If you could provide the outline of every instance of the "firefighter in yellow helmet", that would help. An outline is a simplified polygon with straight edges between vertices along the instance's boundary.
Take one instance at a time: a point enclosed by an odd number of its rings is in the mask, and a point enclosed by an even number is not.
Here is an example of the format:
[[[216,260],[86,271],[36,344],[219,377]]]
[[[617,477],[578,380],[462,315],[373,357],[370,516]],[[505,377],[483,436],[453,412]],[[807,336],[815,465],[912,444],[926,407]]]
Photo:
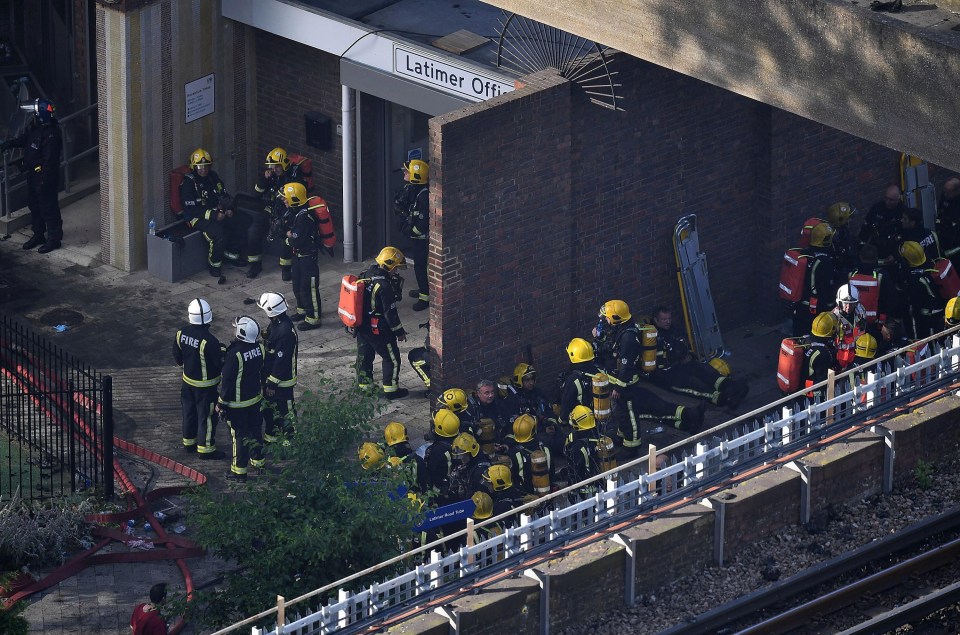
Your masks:
[[[900,245],[900,254],[904,264],[901,268],[897,286],[906,305],[904,324],[906,336],[911,339],[921,339],[926,338],[938,332],[943,324],[944,303],[931,278],[937,272],[928,261],[923,247],[915,241],[906,241]]]
[[[564,450],[567,461],[569,483],[574,484],[601,473],[599,459],[597,455],[597,447],[603,432],[597,429],[594,414],[588,406],[578,405],[571,411],[569,421],[573,430],[567,439]],[[588,493],[596,488],[590,488],[583,493]]]
[[[211,155],[204,148],[198,148],[190,155],[189,162],[191,172],[187,173],[179,189],[180,196],[183,206],[183,217],[190,226],[202,232],[208,243],[207,263],[210,276],[220,278],[222,274],[221,268],[225,258],[231,264],[244,266],[240,259],[240,238],[234,217],[233,198],[228,194],[220,177],[211,169],[212,161]]]
[[[946,304],[944,317],[946,328],[950,328],[960,324],[960,298],[955,297],[948,300]]]
[[[703,425],[705,405],[701,403],[698,407],[685,406],[666,401],[640,385],[642,371],[641,358],[643,349],[639,327],[633,320],[627,304],[621,300],[611,300],[602,305],[598,324],[594,330],[594,349],[601,352],[599,356],[612,386],[611,398],[625,407],[618,408],[618,436],[628,457],[638,455],[642,445],[641,436],[643,425],[662,422],[692,434],[699,432]]]
[[[559,419],[564,425],[564,441],[569,431],[568,421],[572,409],[579,404],[592,408],[594,404],[594,393],[593,382],[602,372],[596,361],[593,345],[584,338],[572,338],[565,349],[571,365],[568,371],[564,374],[560,389]]]
[[[746,382],[722,373],[712,365],[696,360],[682,330],[674,328],[672,310],[665,306],[657,306],[652,313],[652,321],[657,330],[657,354],[656,369],[650,376],[651,382],[664,389],[706,400],[715,405],[733,409],[738,407],[749,391],[749,387]]]
[[[484,491],[476,491],[470,498],[474,505],[474,509],[472,517],[476,523],[480,523],[485,520],[493,517],[494,513],[494,503],[490,494]],[[504,527],[502,522],[496,522],[494,523],[487,523],[474,528],[473,543],[475,545],[494,537],[504,534]],[[462,544],[466,544],[465,538]]]
[[[829,223],[821,223],[811,229],[810,246],[802,250],[804,260],[806,264],[806,272],[801,300],[793,306],[793,335],[799,337],[809,333],[813,318],[817,313],[830,310],[833,306],[834,299],[840,280],[833,242],[836,231]]]
[[[405,183],[397,193],[394,200],[394,211],[398,218],[401,233],[410,239],[409,254],[414,263],[414,271],[418,288],[409,292],[410,297],[418,299],[413,306],[414,311],[420,311],[429,307],[429,300],[427,262],[429,243],[429,163],[419,159],[412,159],[403,164],[402,169]]]
[[[502,403],[502,410],[506,421],[510,421],[523,414],[529,414],[534,416],[538,422],[541,441],[558,451],[562,450],[563,435],[558,432],[556,417],[549,401],[537,387],[537,372],[532,364],[520,363],[514,367],[508,392]],[[502,436],[506,436],[510,430],[504,430]]]
[[[297,306],[293,321],[302,321],[298,328],[302,331],[320,328],[321,302],[319,288],[319,273],[318,254],[319,236],[315,217],[307,202],[307,194],[305,186],[298,182],[291,182],[284,185],[282,191],[284,202],[293,221],[286,233],[285,244],[290,248],[292,255],[292,284]]]
[[[467,395],[461,388],[451,388],[444,391],[438,398],[437,403],[438,407],[448,409],[459,415],[467,409]]]
[[[453,500],[463,500],[469,497],[471,493],[481,488],[483,484],[482,473],[489,467],[491,463],[486,454],[480,453],[480,445],[474,436],[468,432],[461,432],[453,439],[451,452],[454,463],[449,480],[448,496]]]
[[[522,504],[522,495],[514,486],[511,470],[508,466],[501,464],[492,464],[487,467],[482,474],[483,485],[487,490],[493,500],[493,515],[498,516]],[[515,524],[517,519],[513,518],[507,524]]]
[[[384,438],[387,448],[387,465],[392,469],[397,469],[405,471],[408,488],[415,492],[423,492],[428,486],[426,465],[423,459],[414,452],[409,442],[406,427],[401,422],[392,421],[384,429]]]
[[[426,449],[424,459],[427,471],[427,483],[439,490],[439,501],[441,505],[455,501],[449,500],[450,478],[454,467],[453,446],[453,441],[460,433],[460,425],[459,418],[451,410],[441,409],[434,414],[432,428],[428,435],[431,442]]]
[[[283,194],[283,187],[289,183],[299,183],[309,189],[309,175],[305,173],[305,161],[292,162],[284,148],[276,147],[267,153],[264,164],[264,171],[258,178],[254,188],[263,203],[263,213],[256,215],[248,232],[248,278],[255,278],[261,271],[265,238],[281,241],[280,263],[282,279],[286,281],[292,281],[292,271],[293,257],[289,247],[282,240],[286,233],[292,226],[294,217],[288,213]]]
[[[808,388],[827,379],[828,370],[838,370],[836,359],[835,338],[838,331],[838,319],[832,312],[825,312],[817,315],[813,321],[810,334],[806,339],[804,351],[803,377],[804,385]],[[826,389],[820,389],[816,391],[808,391],[807,397],[823,396]]]
[[[357,364],[358,383],[363,389],[371,386],[373,379],[373,362],[378,355],[381,359],[383,383],[382,390],[385,397],[391,400],[403,398],[409,394],[409,390],[399,386],[399,377],[401,365],[398,343],[406,340],[406,334],[397,311],[397,303],[401,293],[403,280],[398,273],[406,264],[404,254],[397,248],[389,246],[383,248],[377,256],[373,265],[359,277],[367,281],[364,292],[364,321],[355,331],[358,349]]]
[[[512,433],[505,438],[507,453],[512,463],[513,483],[523,495],[543,496],[549,493],[551,483],[555,482],[555,463],[553,459],[554,453],[538,439],[536,418],[528,414],[524,414],[515,419],[512,426]]]
[[[856,262],[856,247],[859,243],[855,241],[850,226],[850,218],[857,214],[857,209],[848,202],[842,201],[831,204],[826,211],[826,220],[835,231],[833,242],[836,263],[839,270],[846,271],[853,267]]]

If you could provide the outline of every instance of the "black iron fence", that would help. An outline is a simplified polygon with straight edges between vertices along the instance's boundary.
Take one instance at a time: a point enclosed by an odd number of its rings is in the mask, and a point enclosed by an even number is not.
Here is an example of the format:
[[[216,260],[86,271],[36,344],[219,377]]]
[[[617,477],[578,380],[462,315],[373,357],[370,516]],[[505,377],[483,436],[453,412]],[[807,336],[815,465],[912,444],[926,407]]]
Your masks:
[[[0,496],[5,498],[17,492],[25,499],[41,500],[93,489],[98,494],[109,500],[114,494],[113,457],[112,377],[102,375],[10,318],[0,315]]]

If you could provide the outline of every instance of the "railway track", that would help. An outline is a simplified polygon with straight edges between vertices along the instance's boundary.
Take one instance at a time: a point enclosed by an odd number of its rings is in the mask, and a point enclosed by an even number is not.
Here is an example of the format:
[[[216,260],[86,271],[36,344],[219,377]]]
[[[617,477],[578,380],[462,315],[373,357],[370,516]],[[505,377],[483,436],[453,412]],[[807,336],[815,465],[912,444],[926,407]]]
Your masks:
[[[960,534],[960,508],[955,508],[939,516],[922,521],[902,531],[811,568],[780,582],[697,616],[657,635],[734,634],[749,635],[841,633],[845,635],[885,633],[905,624],[916,624],[937,611],[960,602]]]

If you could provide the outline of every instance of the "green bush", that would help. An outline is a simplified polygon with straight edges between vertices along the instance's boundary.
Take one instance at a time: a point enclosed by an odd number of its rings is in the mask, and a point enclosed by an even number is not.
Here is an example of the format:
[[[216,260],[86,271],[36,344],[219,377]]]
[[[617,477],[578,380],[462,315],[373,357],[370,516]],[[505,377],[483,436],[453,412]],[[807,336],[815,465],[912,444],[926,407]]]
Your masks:
[[[27,635],[29,628],[29,623],[22,615],[27,606],[25,602],[19,601],[12,606],[4,610],[0,608],[0,633],[7,635]]]
[[[357,448],[364,439],[382,439],[381,430],[372,431],[370,422],[379,410],[376,398],[357,390],[337,391],[321,379],[320,392],[305,394],[298,404],[299,416],[295,432],[283,441],[268,445],[267,464],[275,468],[264,475],[251,477],[247,485],[218,495],[203,487],[192,494],[187,512],[194,539],[212,554],[237,565],[218,588],[198,592],[187,617],[207,627],[222,627],[274,605],[278,594],[291,599],[397,555],[401,544],[406,544],[420,515],[406,498],[395,495],[404,478],[403,472],[386,470],[373,474],[362,471],[357,458]],[[179,610],[183,610],[184,598],[178,598]]]

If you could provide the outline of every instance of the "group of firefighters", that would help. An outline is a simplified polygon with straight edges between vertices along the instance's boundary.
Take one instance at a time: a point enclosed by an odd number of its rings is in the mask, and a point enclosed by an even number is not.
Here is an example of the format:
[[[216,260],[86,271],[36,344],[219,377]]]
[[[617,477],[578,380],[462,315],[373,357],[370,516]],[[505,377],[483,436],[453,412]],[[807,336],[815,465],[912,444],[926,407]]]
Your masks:
[[[192,227],[202,232],[208,244],[207,262],[209,273],[223,282],[222,267],[224,263],[247,268],[246,277],[253,279],[261,273],[265,240],[276,240],[280,246],[279,261],[282,279],[291,283],[298,304],[293,319],[302,322],[298,328],[304,332],[320,326],[321,304],[319,289],[319,255],[322,251],[332,257],[336,238],[331,217],[326,203],[321,197],[307,194],[312,184],[310,161],[297,155],[288,155],[284,148],[276,147],[267,154],[263,173],[259,175],[254,188],[263,207],[249,216],[237,213],[234,197],[228,194],[221,179],[212,168],[212,156],[201,147],[190,155],[188,170],[174,173],[183,176],[178,189],[179,202],[184,220]]]
[[[229,481],[246,482],[248,470],[264,468],[263,444],[277,441],[289,429],[294,406],[294,391],[297,383],[298,339],[284,296],[274,292],[262,293],[257,303],[269,321],[263,336],[257,319],[247,315],[236,317],[232,323],[234,337],[226,346],[210,331],[214,313],[206,299],[196,298],[188,304],[188,323],[177,331],[173,349],[174,360],[182,369],[181,399],[182,411],[182,444],[185,452],[196,452],[201,459],[218,459],[225,455],[216,448],[216,429],[221,421],[230,428],[232,451],[231,467],[225,478]]]
[[[960,261],[960,179],[950,178],[944,183],[937,209],[935,231],[924,227],[922,210],[905,206],[899,186],[888,185],[880,201],[871,208],[855,237],[849,222],[857,210],[847,202],[838,202],[826,209],[825,218],[809,218],[804,224],[798,246],[785,252],[779,283],[780,297],[791,303],[793,336],[782,343],[777,378],[782,391],[789,394],[825,381],[830,370],[840,371],[869,362],[874,358],[936,334],[960,318],[960,307],[957,303],[960,281],[955,268]]]
[[[658,306],[650,316],[634,319],[626,302],[614,299],[604,303],[590,339],[574,337],[565,348],[571,365],[561,375],[556,399],[549,400],[537,386],[537,371],[531,363],[518,363],[508,377],[481,380],[469,396],[462,388],[448,388],[438,397],[426,443],[414,451],[404,424],[391,421],[384,430],[382,442],[367,441],[358,448],[359,461],[366,470],[406,469],[408,483],[416,494],[433,493],[431,503],[442,506],[472,499],[474,520],[485,519],[616,467],[619,460],[636,458],[641,452],[641,437],[659,422],[693,435],[701,430],[707,403],[734,410],[748,394],[747,383],[732,376],[724,360],[701,361],[694,356],[683,334],[674,329],[671,309]],[[676,404],[659,397],[647,384],[701,400],[697,406]],[[587,486],[577,493],[590,493],[594,488]]]

